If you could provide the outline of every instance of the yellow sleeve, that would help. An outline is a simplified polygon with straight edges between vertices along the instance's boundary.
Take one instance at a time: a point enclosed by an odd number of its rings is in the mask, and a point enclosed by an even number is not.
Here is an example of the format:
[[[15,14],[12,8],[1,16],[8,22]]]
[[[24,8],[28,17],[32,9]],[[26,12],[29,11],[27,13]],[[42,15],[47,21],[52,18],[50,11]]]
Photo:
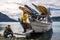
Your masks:
[[[23,14],[22,19],[23,22],[26,23],[28,16],[28,14]]]

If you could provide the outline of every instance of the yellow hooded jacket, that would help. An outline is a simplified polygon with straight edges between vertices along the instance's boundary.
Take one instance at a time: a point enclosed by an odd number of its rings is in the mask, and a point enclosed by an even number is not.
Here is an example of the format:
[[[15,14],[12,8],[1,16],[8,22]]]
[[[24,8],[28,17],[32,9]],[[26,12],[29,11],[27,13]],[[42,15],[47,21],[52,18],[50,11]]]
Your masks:
[[[24,13],[22,17],[22,21],[23,23],[27,23],[28,14],[26,13]]]

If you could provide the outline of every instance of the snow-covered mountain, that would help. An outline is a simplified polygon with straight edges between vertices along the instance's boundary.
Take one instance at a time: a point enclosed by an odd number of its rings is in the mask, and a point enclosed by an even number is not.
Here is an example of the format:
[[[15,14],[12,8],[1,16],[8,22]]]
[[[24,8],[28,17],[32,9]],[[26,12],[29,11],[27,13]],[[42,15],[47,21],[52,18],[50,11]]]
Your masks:
[[[36,8],[31,3],[29,0],[0,0],[0,12],[2,12],[3,14],[5,14],[10,17],[11,19],[13,15],[13,18],[15,17],[15,18],[18,18],[18,16],[21,17],[20,15],[22,15],[23,13],[22,10],[19,10],[19,6],[24,6],[26,4],[37,11]],[[17,15],[19,15],[17,16]],[[17,20],[17,19],[16,20]]]
[[[19,8],[17,7],[22,6],[26,4],[33,8],[34,10],[35,8],[30,4],[33,3],[37,5],[42,5],[49,8],[54,9],[52,8],[57,9],[55,8],[60,9],[60,0],[0,0],[0,12],[2,12],[10,17],[11,17],[12,14],[17,15],[18,15],[18,13],[24,13],[20,10],[19,9]],[[54,15],[54,14],[55,13],[51,14]],[[60,15],[60,14],[58,14],[56,15]],[[21,15],[23,14],[19,14]],[[17,19],[17,16],[16,17]]]
[[[52,18],[54,16],[60,16],[60,0],[30,0],[31,2],[37,5],[42,5],[46,7],[50,10],[52,15],[51,14]]]
[[[30,0],[31,2],[36,4],[43,5],[50,7],[55,7],[60,8],[60,0]]]

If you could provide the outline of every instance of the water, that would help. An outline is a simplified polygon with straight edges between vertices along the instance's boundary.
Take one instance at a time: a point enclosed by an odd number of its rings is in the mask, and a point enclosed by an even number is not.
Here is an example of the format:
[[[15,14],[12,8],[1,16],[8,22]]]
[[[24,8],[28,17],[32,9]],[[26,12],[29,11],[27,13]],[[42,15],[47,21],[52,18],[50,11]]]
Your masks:
[[[60,40],[60,22],[53,22],[52,25],[52,30],[49,31],[44,33],[35,33],[31,34],[31,38],[33,38],[39,40]]]
[[[53,22],[52,25],[52,29],[50,31],[43,33],[31,33],[31,35],[26,37],[26,40],[60,40],[60,22]],[[24,38],[22,39],[24,40]],[[21,39],[21,38],[20,37],[20,39]]]
[[[53,22],[53,27],[52,25],[53,31],[52,39],[50,40],[60,40],[60,22]]]

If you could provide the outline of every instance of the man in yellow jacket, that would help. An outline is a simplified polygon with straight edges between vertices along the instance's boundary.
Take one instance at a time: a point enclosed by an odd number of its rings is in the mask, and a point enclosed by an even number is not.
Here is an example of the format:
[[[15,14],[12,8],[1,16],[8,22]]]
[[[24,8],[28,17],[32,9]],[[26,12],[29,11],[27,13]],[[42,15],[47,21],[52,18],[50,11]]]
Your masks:
[[[22,26],[24,30],[25,33],[26,31],[26,29],[29,28],[30,30],[30,25],[31,27],[30,22],[28,16],[29,13],[28,13],[27,9],[23,7],[19,7],[19,9],[23,10],[22,21]]]
[[[28,15],[24,10],[24,13],[22,17],[22,23],[24,30],[24,32],[26,32],[27,26],[27,21]]]

